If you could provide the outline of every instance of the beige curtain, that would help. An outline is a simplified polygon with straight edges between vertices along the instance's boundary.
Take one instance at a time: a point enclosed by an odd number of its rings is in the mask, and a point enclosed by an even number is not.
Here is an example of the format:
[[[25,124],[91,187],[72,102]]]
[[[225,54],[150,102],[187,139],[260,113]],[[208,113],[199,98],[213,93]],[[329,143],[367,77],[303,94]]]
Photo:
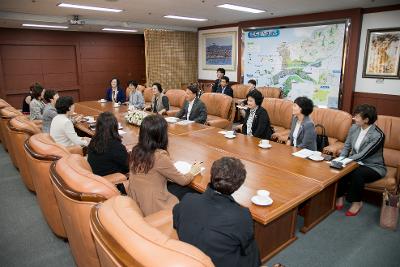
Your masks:
[[[152,86],[150,85],[155,82],[160,82],[164,89],[181,88],[182,84],[197,82],[198,46],[197,33],[193,32],[185,32],[158,30],[144,30],[145,43],[146,69],[147,86]]]

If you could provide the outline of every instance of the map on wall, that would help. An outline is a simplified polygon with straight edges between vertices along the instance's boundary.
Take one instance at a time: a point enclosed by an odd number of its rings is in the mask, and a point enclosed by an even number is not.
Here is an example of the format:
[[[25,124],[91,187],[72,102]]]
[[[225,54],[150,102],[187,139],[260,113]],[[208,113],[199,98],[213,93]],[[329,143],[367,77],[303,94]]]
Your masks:
[[[342,64],[346,23],[335,24],[274,29],[263,29],[244,31],[243,36],[244,45],[243,58],[243,75],[245,84],[250,79],[255,79],[258,86],[280,87],[285,97],[292,100],[299,96],[306,96],[312,99],[316,106],[338,108],[339,89],[341,84]]]

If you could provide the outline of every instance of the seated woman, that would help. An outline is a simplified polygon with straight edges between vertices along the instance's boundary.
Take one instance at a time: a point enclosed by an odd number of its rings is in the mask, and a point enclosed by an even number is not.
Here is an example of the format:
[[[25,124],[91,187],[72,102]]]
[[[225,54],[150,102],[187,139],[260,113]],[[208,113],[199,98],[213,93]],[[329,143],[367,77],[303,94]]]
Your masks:
[[[138,85],[139,84],[135,81],[129,81],[127,90],[131,91],[130,92],[129,99],[129,105],[131,105],[135,107],[137,109],[143,109],[145,103],[143,95],[138,89],[137,91]]]
[[[176,117],[181,119],[188,120],[203,124],[206,122],[207,118],[207,110],[205,105],[197,96],[199,89],[197,85],[196,84],[192,84],[187,87],[186,92],[186,100],[183,107],[181,109],[176,115]]]
[[[231,157],[224,157],[212,163],[211,172],[211,182],[206,190],[203,194],[186,194],[183,198],[180,203],[173,208],[173,226],[177,231],[179,239],[195,246],[208,255],[216,266],[220,266],[239,267],[243,266],[254,267],[261,265],[259,252],[254,236],[254,229],[252,217],[248,208],[242,207],[237,203],[231,195],[244,183],[246,176],[246,169],[242,162],[238,159]]]
[[[347,192],[346,199],[352,203],[350,209],[346,212],[346,216],[356,216],[362,208],[362,193],[364,189],[364,184],[373,182],[385,176],[386,172],[383,155],[383,151],[385,136],[381,129],[373,123],[377,120],[377,114],[374,106],[364,104],[357,107],[354,112],[354,123],[350,129],[343,148],[340,155],[342,157],[347,157],[359,163],[359,166],[354,170],[345,176],[339,181],[337,193],[338,198],[336,202],[336,210],[342,210],[344,203],[344,196]]]
[[[118,132],[118,122],[115,116],[110,112],[102,112],[97,119],[97,120],[95,133],[88,146],[88,161],[92,169],[94,174],[104,176],[115,173],[120,173],[124,174],[129,172],[128,159],[128,153],[125,147],[122,143],[122,140]]]
[[[120,86],[120,81],[116,78],[112,78],[110,82],[111,87],[107,89],[106,95],[106,99],[107,101],[111,101],[115,103],[123,103],[126,101],[126,97],[124,92]]]
[[[56,108],[55,109],[55,104],[59,97],[58,93],[54,90],[46,90],[44,94],[44,99],[46,103],[43,113],[43,118],[42,131],[46,133],[49,133],[52,120],[58,114]]]
[[[182,186],[188,185],[193,179],[195,174],[199,173],[201,167],[195,163],[188,174],[183,175],[176,169],[167,151],[168,143],[168,131],[167,133],[168,124],[162,116],[158,115],[151,115],[144,118],[141,124],[140,128],[138,144],[133,148],[131,153],[130,174],[128,195],[134,199],[138,204],[145,216],[163,209],[171,209],[178,202],[178,198],[172,194],[167,189],[167,179]]]
[[[57,143],[70,148],[79,146],[80,147],[89,145],[90,138],[84,137],[79,137],[76,132],[73,124],[69,117],[74,114],[74,103],[72,97],[68,96],[61,96],[56,102],[55,107],[57,111],[58,115],[54,117],[51,123],[50,130],[50,135],[54,140]]]
[[[45,104],[42,100],[45,92],[44,88],[39,84],[37,82],[33,87],[31,100],[29,104],[30,114],[29,118],[31,119],[29,120],[42,120],[43,116],[43,112]]]
[[[35,85],[31,85],[29,90],[29,94],[25,96],[25,97],[22,104],[22,110],[23,114],[29,114],[30,112],[30,106],[29,106],[32,99],[32,94],[34,86]]]
[[[316,133],[313,121],[311,119],[309,116],[313,110],[313,104],[312,100],[306,97],[299,97],[294,100],[293,109],[293,115],[289,137],[287,144],[290,145],[301,148],[305,148],[313,151],[317,151],[316,137]]]
[[[257,90],[251,90],[247,95],[247,104],[248,108],[246,111],[244,122],[242,128],[242,133],[246,135],[253,136],[263,139],[270,139],[273,132],[268,114],[268,113],[261,105],[263,101],[263,97],[261,93]]]
[[[161,115],[165,114],[169,109],[169,101],[168,97],[163,94],[163,90],[160,83],[155,83],[152,85],[153,95],[151,103],[151,107],[147,107],[146,110],[151,110],[152,112],[157,113]]]

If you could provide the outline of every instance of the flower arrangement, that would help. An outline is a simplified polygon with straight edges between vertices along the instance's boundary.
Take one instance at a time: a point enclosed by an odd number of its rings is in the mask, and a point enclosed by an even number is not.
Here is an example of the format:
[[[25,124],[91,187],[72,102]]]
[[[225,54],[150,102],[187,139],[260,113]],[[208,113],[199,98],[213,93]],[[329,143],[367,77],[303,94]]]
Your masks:
[[[125,116],[126,121],[131,124],[135,125],[140,126],[144,118],[148,115],[146,112],[139,110],[135,110],[131,111],[128,111],[128,112]]]

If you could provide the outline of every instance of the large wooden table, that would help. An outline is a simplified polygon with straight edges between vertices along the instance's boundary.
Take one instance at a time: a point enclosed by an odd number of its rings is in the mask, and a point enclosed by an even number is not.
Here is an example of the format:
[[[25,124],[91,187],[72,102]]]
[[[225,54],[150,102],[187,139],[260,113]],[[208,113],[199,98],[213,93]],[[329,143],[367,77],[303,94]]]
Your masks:
[[[272,149],[265,150],[258,147],[259,139],[242,135],[238,135],[235,139],[226,139],[223,135],[218,133],[219,129],[195,123],[187,125],[169,124],[169,152],[174,161],[181,160],[189,162],[203,161],[205,170],[192,181],[191,187],[201,192],[205,191],[210,179],[210,169],[213,162],[224,156],[231,156],[240,158],[246,167],[247,173],[246,181],[233,196],[238,203],[249,208],[255,223],[255,236],[260,249],[262,260],[266,261],[296,239],[295,231],[298,208],[302,205],[305,219],[302,230],[307,231],[333,211],[337,180],[352,169],[353,164],[340,171],[333,170],[324,162],[315,162],[295,157],[290,154],[297,149],[272,142]],[[111,103],[101,103],[91,101],[76,103],[76,113],[97,117],[101,112],[110,111],[115,114],[126,133],[122,135],[124,144],[129,150],[137,143],[139,131],[138,127],[130,125],[125,122],[124,115],[127,111],[126,105],[114,109]],[[268,190],[274,203],[267,207],[258,206],[251,203],[251,198],[260,189]],[[94,134],[88,127],[87,123],[77,123],[76,128],[90,136]]]

